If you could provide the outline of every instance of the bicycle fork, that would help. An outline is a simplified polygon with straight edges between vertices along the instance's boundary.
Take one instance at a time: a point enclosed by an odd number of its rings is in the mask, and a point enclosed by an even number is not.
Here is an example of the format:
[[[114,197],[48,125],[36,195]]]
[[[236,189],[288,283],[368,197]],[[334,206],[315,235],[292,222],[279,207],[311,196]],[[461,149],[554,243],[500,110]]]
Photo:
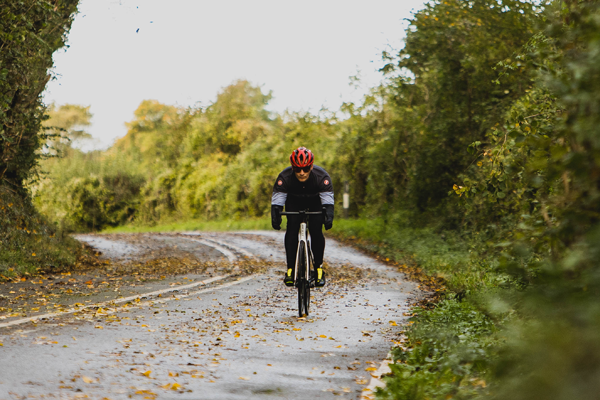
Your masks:
[[[305,250],[303,255],[298,250],[297,252],[295,264],[296,267],[294,273],[294,282],[297,282],[298,278],[298,273],[300,262],[300,257],[305,257],[305,278],[308,283],[310,279],[310,266],[308,254],[309,254],[308,244],[307,237],[307,224],[303,222],[300,224],[298,248],[299,250],[301,243],[304,243],[304,248]]]

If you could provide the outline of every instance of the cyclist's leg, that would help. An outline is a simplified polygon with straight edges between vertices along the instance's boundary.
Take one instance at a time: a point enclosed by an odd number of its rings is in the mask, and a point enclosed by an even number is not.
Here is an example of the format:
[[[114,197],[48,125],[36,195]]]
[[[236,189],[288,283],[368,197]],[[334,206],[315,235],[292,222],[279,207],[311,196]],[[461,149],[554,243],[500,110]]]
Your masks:
[[[323,227],[324,219],[322,215],[309,215],[309,231],[311,239],[311,249],[313,254],[314,260],[314,268],[320,267],[323,263],[324,256],[325,242],[325,238],[323,234]]]
[[[296,256],[298,244],[298,233],[301,221],[299,217],[300,216],[290,215],[287,221],[287,227],[284,241],[285,245],[286,254],[287,268],[286,275],[291,268],[292,272],[295,267]],[[293,278],[293,271],[292,275]]]

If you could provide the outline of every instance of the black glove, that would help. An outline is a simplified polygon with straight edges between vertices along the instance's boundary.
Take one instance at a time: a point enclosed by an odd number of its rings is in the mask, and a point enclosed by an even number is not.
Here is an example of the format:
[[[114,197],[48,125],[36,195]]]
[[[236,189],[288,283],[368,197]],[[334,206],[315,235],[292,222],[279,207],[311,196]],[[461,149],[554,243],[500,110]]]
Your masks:
[[[324,226],[326,230],[328,230],[332,228],[334,216],[334,205],[330,204],[322,206],[324,207],[324,213],[325,217]]]
[[[281,213],[283,211],[283,207],[278,205],[272,205],[271,209],[272,225],[273,229],[278,230],[282,229],[281,228],[281,224],[282,220]]]

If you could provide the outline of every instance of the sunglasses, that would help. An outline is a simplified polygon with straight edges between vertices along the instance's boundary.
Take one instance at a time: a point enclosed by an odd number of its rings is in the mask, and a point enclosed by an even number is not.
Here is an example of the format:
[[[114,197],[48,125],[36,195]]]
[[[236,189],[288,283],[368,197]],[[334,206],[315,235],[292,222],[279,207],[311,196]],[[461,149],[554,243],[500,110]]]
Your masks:
[[[302,171],[306,173],[309,172],[312,166],[300,167],[293,166],[293,171],[296,173],[300,173],[300,171]]]

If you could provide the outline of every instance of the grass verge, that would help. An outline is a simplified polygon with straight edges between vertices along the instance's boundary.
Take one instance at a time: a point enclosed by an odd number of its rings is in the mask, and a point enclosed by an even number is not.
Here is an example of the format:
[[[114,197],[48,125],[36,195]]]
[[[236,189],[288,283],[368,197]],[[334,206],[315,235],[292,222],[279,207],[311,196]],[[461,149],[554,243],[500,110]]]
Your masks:
[[[487,392],[490,361],[494,359],[497,347],[503,340],[499,327],[504,321],[489,313],[481,294],[502,284],[508,278],[498,272],[493,262],[486,261],[483,241],[473,238],[467,240],[454,233],[439,233],[429,228],[413,228],[399,214],[389,219],[371,219],[337,220],[332,235],[400,265],[407,265],[409,270],[419,270],[431,279],[443,280],[444,291],[434,306],[431,302],[423,302],[414,306],[400,346],[393,349],[392,375],[385,378],[386,388],[377,392],[377,397],[385,399],[468,399],[483,395]]]
[[[35,209],[28,198],[24,198],[0,186],[0,279],[34,275],[39,272],[50,271],[73,265],[84,250],[79,242],[70,237],[46,221]]]

